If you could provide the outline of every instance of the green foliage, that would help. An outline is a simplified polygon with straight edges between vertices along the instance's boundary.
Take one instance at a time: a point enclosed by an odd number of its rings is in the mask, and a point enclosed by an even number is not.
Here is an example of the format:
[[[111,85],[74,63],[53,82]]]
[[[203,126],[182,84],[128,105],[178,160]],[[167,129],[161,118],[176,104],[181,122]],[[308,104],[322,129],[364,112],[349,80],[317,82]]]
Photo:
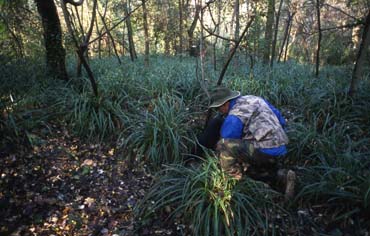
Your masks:
[[[67,121],[69,129],[82,137],[120,143],[130,158],[136,158],[156,170],[169,163],[179,163],[192,147],[197,126],[201,126],[208,101],[195,74],[195,60],[188,58],[168,58],[152,55],[149,67],[144,68],[141,59],[134,63],[123,57],[126,67],[119,66],[115,59],[91,60],[91,65],[99,85],[100,97],[94,97],[87,78],[75,78],[68,83],[49,79],[43,72],[44,65],[36,61],[17,63],[7,62],[2,64],[1,105],[0,127],[2,146],[12,143],[18,145],[34,142],[33,128],[44,125],[48,120]],[[368,209],[370,196],[369,171],[370,164],[368,159],[370,142],[370,111],[369,77],[365,77],[360,83],[359,90],[354,97],[348,97],[346,93],[351,79],[351,67],[323,66],[319,78],[313,78],[313,67],[292,62],[277,64],[270,70],[257,62],[250,72],[250,67],[231,64],[224,80],[224,84],[245,94],[252,94],[264,97],[281,110],[288,120],[289,151],[285,163],[295,168],[299,177],[296,204],[320,204],[331,209],[336,208],[335,222],[340,221],[346,216],[358,216]],[[225,179],[215,163],[207,161],[200,169],[195,170],[180,165],[170,166],[160,173],[154,186],[139,211],[143,218],[149,217],[154,209],[157,215],[168,205],[173,211],[172,217],[183,214],[198,235],[227,234],[265,230],[270,219],[263,214],[267,206],[272,209],[281,203],[272,198],[262,198],[276,194],[266,190],[262,184],[247,179],[238,183]],[[208,81],[214,85],[218,74],[206,68]],[[73,64],[68,64],[71,71]],[[149,205],[154,200],[156,205]],[[146,206],[152,210],[145,211]]]
[[[129,150],[133,150],[132,155],[136,156],[140,161],[146,159],[149,165],[156,168],[160,168],[161,164],[177,162],[181,160],[182,155],[189,152],[191,132],[189,124],[192,114],[190,114],[182,99],[175,96],[161,96],[163,97],[154,98],[147,106],[146,110],[139,111],[137,114],[133,114],[130,118],[130,122],[122,136],[123,140],[123,145]]]
[[[57,85],[54,81],[44,81],[45,76],[40,68],[40,64],[36,61],[32,63],[24,60],[20,60],[15,63],[9,62],[4,63],[0,67],[2,74],[0,89],[0,118],[1,148],[11,149],[17,146],[27,146],[32,145],[31,133],[34,128],[42,126],[53,115],[49,112],[47,102],[49,98],[46,94],[52,86]]]
[[[73,86],[62,87],[58,89],[54,95],[56,112],[62,116],[74,132],[79,135],[91,139],[97,139],[101,140],[110,136],[110,138],[114,137],[125,124],[126,117],[124,105],[126,100],[126,96],[124,92],[116,94],[109,86],[105,87],[103,83],[100,84],[99,96],[94,96],[90,89],[90,85],[88,81],[82,81],[84,82],[81,90]]]
[[[273,202],[273,198],[279,195],[265,186],[263,183],[254,181],[248,178],[239,182],[226,176],[226,174],[218,167],[216,157],[209,157],[199,169],[188,168],[181,165],[170,165],[159,174],[157,181],[141,203],[135,210],[136,214],[144,220],[156,213],[164,212],[165,208],[170,208],[169,218],[174,218],[179,215],[183,215],[188,224],[192,225],[193,235],[248,235],[259,234],[268,232],[269,217],[273,217],[273,210],[277,207]]]
[[[350,215],[364,210],[369,209],[370,200],[369,196],[370,188],[369,170],[370,162],[367,157],[368,155],[347,152],[334,157],[327,157],[321,156],[318,164],[304,168],[302,180],[301,184],[302,188],[296,197],[306,202],[317,202],[325,199],[331,206],[335,207],[337,212],[340,212],[338,218],[344,215],[348,217]]]

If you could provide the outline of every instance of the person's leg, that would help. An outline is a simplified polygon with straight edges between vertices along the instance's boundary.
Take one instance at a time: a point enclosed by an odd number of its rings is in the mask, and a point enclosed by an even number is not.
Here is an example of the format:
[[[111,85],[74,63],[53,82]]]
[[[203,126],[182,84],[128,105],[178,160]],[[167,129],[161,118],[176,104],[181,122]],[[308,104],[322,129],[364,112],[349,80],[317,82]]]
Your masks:
[[[243,162],[245,162],[250,154],[251,149],[249,149],[246,143],[239,139],[221,139],[217,144],[216,150],[217,150],[220,161],[221,168],[228,174],[233,177],[237,179],[241,178],[243,174]]]
[[[217,145],[217,149],[219,156],[222,169],[230,175],[237,178],[241,178],[244,171],[249,177],[254,179],[270,183],[275,179],[277,170],[277,162],[276,157],[271,156],[258,151],[254,148],[252,144],[244,140],[234,139],[221,139]]]

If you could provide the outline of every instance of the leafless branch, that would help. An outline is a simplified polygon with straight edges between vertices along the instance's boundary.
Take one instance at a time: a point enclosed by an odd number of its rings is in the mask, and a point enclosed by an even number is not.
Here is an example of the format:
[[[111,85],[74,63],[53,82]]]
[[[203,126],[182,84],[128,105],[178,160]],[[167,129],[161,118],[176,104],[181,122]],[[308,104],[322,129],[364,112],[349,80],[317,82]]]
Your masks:
[[[90,26],[85,38],[85,44],[87,45],[90,43],[88,43],[92,34],[94,24],[96,15],[97,7],[97,0],[94,0],[93,7],[92,18],[90,22]]]
[[[347,13],[341,9],[337,7],[331,5],[327,3],[322,4],[327,7],[333,8],[334,9],[351,18],[357,21],[361,20]]]
[[[204,22],[201,22],[202,28],[210,35],[206,37],[213,36],[214,36],[221,39],[226,41],[230,41],[236,43],[236,40],[229,38],[227,38],[215,33],[215,32],[217,28],[216,28],[212,31],[206,27],[203,23]]]
[[[232,59],[240,43],[244,37],[247,31],[251,25],[255,17],[256,16],[251,16],[250,20],[249,21],[243,31],[241,35],[235,44],[229,55],[227,60],[220,74],[217,84],[218,86],[221,85],[222,81],[228,66]]]
[[[68,3],[75,6],[81,6],[83,4],[84,0],[75,1],[73,0],[63,0],[65,4]]]
[[[114,29],[129,18],[131,15],[132,14],[136,11],[141,7],[142,7],[142,4],[138,6],[130,12],[123,18],[115,24],[108,30],[111,31]],[[88,44],[92,44],[94,42],[98,40],[108,33],[108,31],[103,32],[100,36],[99,36],[95,38],[89,42],[88,43]],[[148,0],[144,1],[146,2],[150,1]]]

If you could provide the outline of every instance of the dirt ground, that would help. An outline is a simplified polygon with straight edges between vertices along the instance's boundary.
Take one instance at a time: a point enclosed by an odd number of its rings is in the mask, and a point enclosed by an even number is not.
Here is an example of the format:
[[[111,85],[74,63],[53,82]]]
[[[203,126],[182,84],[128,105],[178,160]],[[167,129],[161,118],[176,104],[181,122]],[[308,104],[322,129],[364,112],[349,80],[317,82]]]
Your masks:
[[[50,125],[47,130],[42,128],[27,136],[32,139],[33,146],[28,149],[20,149],[0,152],[1,157],[0,168],[0,235],[83,235],[126,236],[135,234],[135,222],[133,214],[134,205],[144,196],[152,181],[152,176],[145,171],[145,166],[140,168],[133,168],[128,165],[125,157],[108,144],[94,144],[84,143],[72,135],[64,128],[54,125]],[[170,225],[163,228],[163,222],[158,222],[158,227],[154,224],[150,229],[144,229],[141,234],[154,235],[175,235],[176,227]]]

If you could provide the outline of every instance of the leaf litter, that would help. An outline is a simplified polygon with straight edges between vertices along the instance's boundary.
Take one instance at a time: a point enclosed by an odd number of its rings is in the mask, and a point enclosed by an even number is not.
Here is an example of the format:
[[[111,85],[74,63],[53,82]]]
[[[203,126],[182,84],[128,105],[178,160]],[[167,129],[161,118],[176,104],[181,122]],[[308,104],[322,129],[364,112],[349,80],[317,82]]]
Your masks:
[[[17,150],[13,153],[1,152],[0,175],[0,235],[90,235],[123,236],[135,235],[133,208],[138,201],[143,198],[151,184],[152,178],[143,167],[132,168],[126,161],[122,153],[117,152],[113,144],[93,144],[82,141],[68,132],[66,128],[56,125],[51,125],[52,131],[47,133],[36,130],[31,134],[42,141],[33,146],[31,150]],[[162,229],[158,226],[153,226],[153,229],[145,229],[147,235],[169,235],[170,229]]]

